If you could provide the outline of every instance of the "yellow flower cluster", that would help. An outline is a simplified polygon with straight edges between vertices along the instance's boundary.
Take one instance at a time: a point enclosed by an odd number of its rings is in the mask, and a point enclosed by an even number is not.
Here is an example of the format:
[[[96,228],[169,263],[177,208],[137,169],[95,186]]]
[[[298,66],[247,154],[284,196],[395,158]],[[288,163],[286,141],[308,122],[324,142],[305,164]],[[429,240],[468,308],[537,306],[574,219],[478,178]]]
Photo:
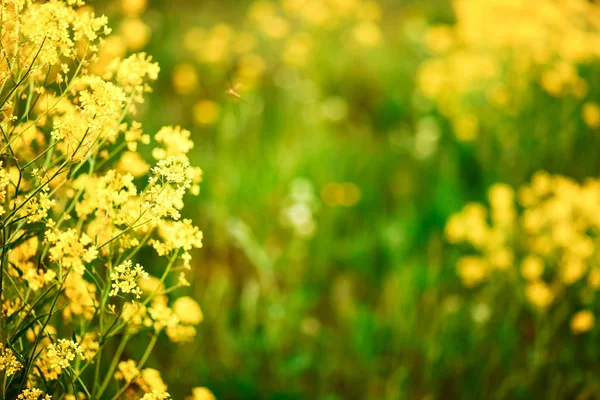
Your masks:
[[[163,295],[156,295],[150,299],[151,301],[149,308],[140,303],[127,304],[123,310],[121,317],[126,323],[130,332],[137,332],[145,328],[152,328],[156,333],[164,330],[171,341],[177,343],[189,342],[195,337],[196,333],[195,326],[199,324],[203,319],[203,314],[197,302],[190,297],[185,296],[179,298],[173,303],[172,307],[168,307],[168,298]],[[158,281],[158,289],[155,284],[149,284],[155,287],[154,293],[160,293],[165,290]]]
[[[72,361],[74,361],[77,356],[83,357],[83,353],[79,345],[71,340],[64,339],[60,339],[55,343],[51,343],[47,349],[47,360],[50,366],[50,368],[55,369],[59,368],[64,369],[70,367]]]
[[[517,279],[529,303],[540,311],[548,309],[554,302],[567,301],[566,293],[574,293],[579,300],[573,307],[590,307],[595,292],[600,289],[600,268],[596,251],[599,239],[596,233],[600,228],[600,220],[597,211],[600,206],[600,180],[590,179],[581,184],[569,178],[539,172],[534,175],[530,184],[520,187],[517,193],[508,185],[496,184],[489,189],[489,209],[480,204],[468,204],[458,213],[451,216],[446,225],[446,236],[449,242],[456,244],[466,243],[476,254],[462,257],[457,264],[457,273],[466,287],[474,287],[492,279],[495,274],[501,274],[511,279]],[[571,326],[573,332],[579,333],[592,329],[595,316],[585,309],[573,315]]]
[[[120,293],[125,294],[129,293],[134,294],[136,298],[140,298],[142,293],[141,289],[138,287],[137,282],[140,279],[149,279],[148,273],[144,271],[143,267],[139,264],[133,265],[131,260],[127,260],[114,268],[110,275],[112,283],[112,289],[109,294],[109,296],[116,296]]]
[[[128,386],[123,397],[128,398],[140,398],[138,393],[140,389],[144,394],[141,398],[159,399],[164,398],[171,398],[167,391],[167,386],[164,382],[158,370],[151,368],[138,369],[137,363],[132,359],[120,362],[114,375],[115,379],[125,381]]]
[[[550,96],[574,96],[581,99],[587,95],[588,85],[578,72],[578,66],[598,60],[600,53],[600,5],[584,0],[542,0],[533,2],[525,0],[453,0],[457,23],[450,25],[437,25],[428,30],[425,41],[434,55],[422,64],[418,73],[418,85],[421,92],[436,103],[440,112],[451,120],[457,137],[462,140],[471,140],[477,137],[479,126],[474,107],[486,101],[494,107],[512,113],[520,107],[519,102],[527,98],[522,92],[536,82]]]
[[[3,347],[5,346],[0,343],[0,372],[3,371],[7,376],[11,376],[23,368],[23,366],[18,360],[11,349]]]
[[[159,72],[159,66],[147,54],[115,54],[107,60],[99,60],[111,43],[106,17],[97,17],[82,0],[12,0],[0,2],[1,57],[0,76],[0,191],[0,222],[3,227],[0,284],[2,288],[2,309],[0,313],[0,399],[19,392],[18,399],[83,398],[126,398],[132,389],[144,391],[133,398],[168,398],[167,389],[157,370],[143,366],[162,333],[174,342],[191,341],[203,316],[199,305],[190,297],[175,298],[173,291],[188,284],[183,271],[191,267],[191,250],[202,247],[202,232],[188,220],[180,220],[186,193],[198,193],[202,170],[191,165],[187,154],[193,147],[190,132],[178,127],[162,127],[154,137],[155,148],[142,153],[153,155],[155,164],[152,168],[138,151],[152,143],[152,136],[143,132],[142,124],[131,119]],[[115,372],[128,343],[148,335],[153,337],[141,361],[134,363],[136,387],[114,385]],[[161,257],[146,270],[134,261],[143,248],[152,246]],[[133,15],[146,8],[143,0],[129,1],[127,8]]]
[[[42,400],[49,400],[53,397],[49,395],[44,395],[42,390],[35,388],[32,389],[25,389],[17,398],[17,400],[39,400],[40,396],[44,396]]]

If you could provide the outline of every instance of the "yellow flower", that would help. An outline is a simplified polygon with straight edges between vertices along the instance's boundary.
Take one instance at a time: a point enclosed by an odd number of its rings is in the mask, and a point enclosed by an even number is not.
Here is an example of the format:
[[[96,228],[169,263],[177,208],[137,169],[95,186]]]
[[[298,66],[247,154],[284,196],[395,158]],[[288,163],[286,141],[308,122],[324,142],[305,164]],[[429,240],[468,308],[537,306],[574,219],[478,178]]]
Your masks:
[[[135,177],[139,177],[144,175],[150,170],[150,166],[146,163],[139,153],[132,151],[127,151],[122,154],[121,157],[115,166],[117,171],[123,174],[130,174]]]
[[[590,331],[594,327],[595,323],[595,318],[592,312],[588,310],[582,310],[573,315],[570,323],[571,331],[575,334],[581,334]]]
[[[530,281],[535,281],[539,279],[542,275],[544,270],[544,265],[543,261],[540,257],[533,255],[529,255],[522,260],[521,267],[521,272],[524,278]]]
[[[128,18],[121,23],[120,28],[120,34],[129,49],[135,51],[142,49],[149,41],[151,33],[150,28],[139,18],[131,17],[133,18]]]
[[[17,400],[51,400],[51,396],[47,395],[44,395],[42,390],[35,388],[31,389],[24,389],[22,393],[17,397]],[[43,396],[43,399],[40,399],[40,396]]]
[[[488,265],[485,260],[477,257],[468,256],[460,259],[457,265],[457,271],[464,285],[468,287],[472,287],[480,283],[488,277],[490,271]]]
[[[591,128],[596,128],[600,127],[600,107],[595,103],[588,102],[583,105],[582,112],[582,116],[585,123]]]
[[[5,371],[5,376],[10,376],[14,374],[23,368],[23,366],[18,360],[11,349],[6,348],[0,343],[0,371]]]
[[[218,120],[220,112],[220,108],[219,104],[213,101],[207,100],[203,100],[197,103],[196,103],[193,109],[194,120],[199,124],[204,125],[209,125],[213,124]]]
[[[191,93],[198,85],[198,76],[195,67],[191,64],[179,64],[174,68],[172,76],[173,85],[176,92],[183,95]]]
[[[60,339],[55,343],[48,344],[47,353],[48,362],[51,369],[62,368],[68,368],[78,355],[80,357],[85,357],[79,345],[71,340],[64,339]]]
[[[600,269],[598,268],[594,268],[589,272],[588,277],[588,285],[592,288],[597,290],[600,289]]]
[[[471,115],[459,115],[452,120],[453,129],[456,136],[459,140],[464,141],[471,141],[475,139],[478,135],[479,126],[479,122],[475,116]]]
[[[131,360],[123,361],[119,362],[117,370],[114,374],[115,379],[119,380],[123,380],[126,382],[130,382],[138,376],[139,376],[140,372],[135,361],[130,359]]]
[[[173,304],[173,310],[179,319],[180,322],[185,324],[196,325],[200,323],[203,319],[203,314],[197,302],[193,298],[186,296],[177,299]]]
[[[554,296],[548,286],[544,283],[540,281],[536,281],[527,285],[525,292],[528,299],[531,304],[541,309],[545,309],[550,305],[554,298]]]
[[[121,3],[122,9],[124,14],[131,15],[140,15],[146,10],[147,6],[147,0],[122,0],[122,5]]]
[[[143,267],[139,264],[133,266],[131,260],[127,260],[115,267],[113,271],[110,275],[112,286],[109,296],[116,296],[120,293],[124,294],[133,293],[137,299],[141,297],[142,292],[137,283],[141,279],[148,279],[148,273],[144,271]]]
[[[355,41],[359,44],[366,47],[374,47],[380,44],[383,40],[383,35],[380,28],[377,24],[370,22],[361,22],[354,28],[352,34]]]
[[[192,396],[188,397],[187,400],[216,400],[216,397],[214,395],[208,388],[204,387],[196,387],[192,389]]]

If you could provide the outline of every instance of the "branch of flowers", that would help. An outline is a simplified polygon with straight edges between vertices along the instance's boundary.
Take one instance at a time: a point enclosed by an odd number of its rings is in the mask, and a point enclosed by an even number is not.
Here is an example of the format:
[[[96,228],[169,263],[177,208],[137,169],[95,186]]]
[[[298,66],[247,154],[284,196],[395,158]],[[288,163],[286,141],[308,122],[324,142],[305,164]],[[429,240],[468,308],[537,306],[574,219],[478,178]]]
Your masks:
[[[83,67],[83,61],[79,63],[73,76],[66,88],[60,94],[52,106],[46,108],[46,110],[42,113],[34,120],[32,120],[30,124],[21,130],[21,134],[23,134],[36,125],[40,119],[44,117],[58,105],[69,91],[73,83],[76,79]],[[16,138],[11,138],[11,142],[7,143],[9,146],[18,136],[14,137]],[[6,149],[6,145],[0,152],[3,153]],[[85,57],[87,57],[87,52],[83,59],[85,60]],[[13,127],[13,130],[16,126],[16,123]]]
[[[44,37],[37,52],[25,73],[19,80],[2,101],[0,101],[0,107],[1,109],[4,105],[19,87],[29,76],[36,60],[40,53],[46,41],[46,37]]]
[[[71,163],[69,160],[66,160],[59,168],[50,179],[43,183],[31,193],[29,197],[25,200],[8,215],[5,221],[10,221],[13,215],[44,188],[51,181],[62,172],[64,167]],[[89,127],[85,133],[74,152],[75,153],[78,151],[89,131]],[[56,187],[50,194],[54,194],[57,189]],[[6,225],[10,225],[10,223],[5,222]]]
[[[169,262],[159,281],[162,285],[163,284],[171,270],[174,263],[177,259],[178,254],[179,250],[176,250]],[[142,306],[145,306],[151,301],[158,295],[164,295],[165,291],[159,293],[155,292],[150,293],[146,299],[142,303],[141,301]],[[116,332],[118,332],[129,323],[129,320],[123,322],[116,327]],[[106,335],[108,335],[108,331],[107,333]]]
[[[19,206],[15,207],[7,217],[5,220],[5,224],[8,225],[12,224],[15,221],[9,221],[15,214],[19,210],[26,204],[42,190],[43,190],[45,186],[49,184],[49,182],[61,173],[63,168],[69,163],[65,162],[50,179],[46,182],[42,184],[31,193]]]
[[[145,364],[158,339],[158,332],[155,332],[151,339],[151,340],[145,352],[140,361],[137,365],[138,370],[141,370]],[[135,375],[132,379],[125,383],[125,384],[115,395],[111,400],[119,400],[121,395],[123,394],[138,375]]]

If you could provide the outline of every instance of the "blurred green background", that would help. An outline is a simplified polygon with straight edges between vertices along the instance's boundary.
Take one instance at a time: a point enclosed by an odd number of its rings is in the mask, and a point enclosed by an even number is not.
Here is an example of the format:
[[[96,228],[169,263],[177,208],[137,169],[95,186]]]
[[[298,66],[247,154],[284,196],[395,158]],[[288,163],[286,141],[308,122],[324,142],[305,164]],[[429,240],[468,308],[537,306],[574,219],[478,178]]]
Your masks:
[[[454,269],[462,250],[444,241],[445,221],[468,201],[485,201],[487,189],[496,181],[519,187],[539,169],[580,179],[598,175],[599,115],[593,104],[600,96],[597,62],[598,5],[588,1],[510,0],[447,1],[295,0],[269,1],[118,0],[94,2],[93,6],[110,17],[116,36],[102,48],[100,62],[138,50],[151,54],[161,67],[160,80],[136,117],[150,134],[163,125],[178,124],[191,130],[195,146],[190,158],[205,171],[200,196],[188,198],[185,213],[204,231],[204,248],[194,255],[191,294],[200,301],[205,317],[194,343],[178,346],[164,342],[156,351],[151,362],[162,365],[173,398],[182,398],[193,385],[207,385],[219,399],[267,399],[600,398],[600,335],[595,329],[581,337],[569,332],[568,319],[538,313],[527,306],[510,282],[499,280],[478,291],[464,288]],[[573,32],[574,57],[559,45],[556,37]],[[454,32],[434,29],[439,23],[458,27]],[[435,59],[445,60],[444,69],[426,64]]]

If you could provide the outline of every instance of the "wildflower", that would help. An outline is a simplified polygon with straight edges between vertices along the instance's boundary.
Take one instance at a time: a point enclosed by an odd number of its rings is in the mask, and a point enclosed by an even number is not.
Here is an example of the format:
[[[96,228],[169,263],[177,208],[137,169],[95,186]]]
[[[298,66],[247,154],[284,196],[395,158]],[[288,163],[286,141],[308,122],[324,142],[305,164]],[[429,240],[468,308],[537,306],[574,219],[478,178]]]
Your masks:
[[[356,26],[353,31],[353,38],[361,45],[368,47],[373,47],[380,44],[382,40],[383,36],[379,26],[373,23],[369,22],[362,22]]]
[[[175,220],[180,218],[179,210],[183,207],[183,203],[182,199],[186,189],[190,188],[194,179],[194,170],[190,166],[188,162],[172,157],[168,157],[163,160],[158,161],[157,165],[151,170],[154,176],[149,179],[149,185],[144,194],[146,201],[144,206],[149,212],[152,217],[158,219],[168,216]]]
[[[489,269],[487,263],[483,259],[475,257],[465,257],[458,261],[457,270],[459,275],[465,286],[471,287],[476,285],[481,282],[487,277],[489,273]]]
[[[164,146],[164,148],[155,148],[152,153],[155,159],[160,160],[170,157],[176,157],[188,161],[186,155],[193,147],[193,143],[190,139],[190,132],[177,126],[178,127],[164,127],[154,136],[156,142]]]
[[[148,314],[151,318],[153,322],[152,327],[153,325],[154,330],[158,332],[164,328],[169,327],[171,328],[177,326],[179,322],[177,317],[174,313],[172,309],[167,306],[167,300],[165,296],[158,296],[153,299],[151,307],[148,308]]]
[[[139,177],[145,175],[149,171],[150,167],[137,152],[129,151],[123,153],[119,161],[117,162],[116,167],[117,171],[123,174],[130,174],[134,177]]]
[[[586,124],[591,128],[596,128],[600,126],[600,108],[597,104],[588,102],[583,105],[582,112],[583,119]]]
[[[83,274],[85,267],[84,263],[90,263],[96,258],[98,253],[96,248],[92,244],[91,238],[84,233],[80,234],[76,230],[71,228],[66,231],[62,231],[50,229],[45,232],[46,239],[51,246],[49,252],[51,261],[59,262],[65,270],[71,268],[78,274]]]
[[[136,264],[133,268],[132,261],[128,260],[114,268],[113,272],[111,272],[110,276],[112,283],[112,289],[109,294],[111,296],[116,296],[120,292],[123,294],[133,293],[137,298],[141,298],[142,290],[138,287],[137,282],[140,279],[148,279],[148,273],[144,271],[143,267],[139,264]]]
[[[184,95],[190,93],[197,87],[198,83],[198,76],[196,70],[194,66],[190,64],[178,64],[174,69],[172,77],[174,88],[178,94]]]
[[[160,240],[154,240],[150,242],[160,256],[166,255],[176,249],[182,249],[183,251],[184,266],[189,267],[189,252],[194,248],[201,248],[203,235],[201,231],[196,227],[192,225],[192,221],[187,218],[182,221],[163,222],[159,226],[159,232]]]
[[[204,387],[196,387],[192,389],[192,395],[187,399],[190,400],[216,400],[216,397],[214,395],[208,388]]]
[[[64,339],[60,339],[55,343],[51,343],[47,349],[47,355],[49,364],[51,369],[64,368],[68,368],[70,364],[77,356],[84,357],[83,351],[81,349],[80,345],[70,340]]]
[[[123,10],[124,14],[131,15],[140,15],[146,10],[147,6],[147,0],[124,0],[121,5]]]
[[[540,278],[544,270],[544,266],[543,262],[540,258],[536,256],[530,255],[523,259],[521,266],[521,272],[524,278],[531,281],[534,281]]]
[[[144,53],[139,53],[131,56],[123,60],[116,59],[107,66],[104,79],[114,79],[119,86],[125,93],[131,96],[136,103],[143,103],[143,94],[151,90],[146,81],[155,81],[158,77],[160,69],[157,63],[152,62],[152,57],[148,56]]]
[[[551,291],[545,283],[537,281],[529,284],[526,289],[525,293],[529,301],[535,306],[541,309],[547,308],[550,304],[553,301],[554,297]]]
[[[210,125],[215,123],[219,117],[220,111],[220,106],[216,103],[212,101],[208,100],[203,100],[195,104],[193,109],[194,119],[198,124],[203,125]]]
[[[166,327],[166,333],[170,340],[175,343],[185,343],[193,341],[193,340],[196,335],[196,330],[193,326],[180,324],[175,325]]]
[[[177,299],[173,304],[173,310],[179,319],[181,323],[196,325],[200,323],[203,318],[203,314],[198,304],[195,300],[188,296],[184,296]]]
[[[151,392],[153,393],[147,393],[139,400],[163,400],[170,399],[171,397],[167,392],[155,391]]]
[[[119,362],[118,367],[117,365],[117,370],[114,375],[115,379],[119,380],[123,380],[126,382],[130,382],[134,380],[138,376],[140,372],[137,366],[135,361],[130,359],[131,360],[123,361]]]
[[[27,215],[27,222],[30,223],[40,222],[48,217],[48,211],[52,207],[56,205],[56,201],[49,198],[49,188],[46,186],[40,193],[38,196],[30,200],[25,208],[25,215]]]
[[[136,17],[126,18],[120,25],[119,30],[120,35],[129,49],[133,51],[137,51],[143,48],[148,42],[150,40],[151,32],[150,28],[140,19]]]
[[[167,386],[162,379],[159,371],[155,369],[151,368],[146,368],[141,371],[140,376],[136,379],[136,383],[140,386],[140,388],[146,392],[167,392]]]
[[[18,395],[17,400],[40,400],[40,396],[44,396],[42,400],[49,400],[53,397],[49,395],[44,395],[42,390],[35,388],[31,389],[24,389],[22,393]]]
[[[5,371],[6,376],[10,376],[14,374],[23,368],[23,366],[18,360],[11,349],[7,348],[0,344],[0,371]]]
[[[588,310],[583,310],[576,313],[572,318],[570,324],[571,329],[574,334],[581,334],[590,331],[594,327],[595,323],[595,318],[592,312]]]
[[[0,204],[4,204],[6,202],[7,190],[8,187],[10,183],[10,178],[8,172],[5,168],[2,167],[2,161],[0,161]],[[0,215],[3,215],[6,211],[4,207],[0,207]]]

